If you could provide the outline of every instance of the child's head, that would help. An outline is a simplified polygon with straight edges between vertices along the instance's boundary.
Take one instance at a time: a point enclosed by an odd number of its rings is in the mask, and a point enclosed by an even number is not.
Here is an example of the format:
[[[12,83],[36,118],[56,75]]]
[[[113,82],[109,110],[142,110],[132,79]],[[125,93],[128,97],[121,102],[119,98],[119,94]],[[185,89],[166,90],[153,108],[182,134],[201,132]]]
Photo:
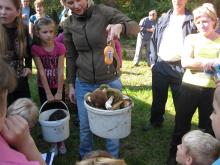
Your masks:
[[[21,0],[22,6],[24,8],[30,7],[29,6],[30,4],[30,0]]]
[[[28,122],[29,126],[29,128],[33,128],[37,122],[38,120],[39,113],[38,108],[34,102],[30,99],[26,98],[21,98],[19,99],[18,99],[12,104],[8,107],[7,116],[12,115],[19,115],[23,117]]]
[[[92,151],[87,154],[84,156],[82,161],[78,162],[76,162],[76,165],[89,165],[93,164],[98,165],[126,165],[125,161],[120,159],[114,159],[112,155],[109,153],[105,151],[99,150],[95,150],[97,151]]]
[[[15,89],[16,85],[16,77],[13,69],[0,58],[0,67],[1,65],[0,74],[0,133],[5,119],[7,107],[7,96],[8,92],[12,92]]]
[[[4,13],[2,12],[0,12],[1,15],[4,14],[5,19],[1,19],[1,24],[2,24],[9,27],[13,25],[19,16],[21,16],[21,14],[20,10],[21,2],[18,0],[10,0],[4,1],[6,0],[0,0],[0,5],[1,7],[0,11],[3,11],[4,9]]]
[[[213,101],[213,107],[214,109],[210,117],[210,118],[212,122],[212,127],[215,135],[218,140],[220,140],[220,86],[217,86],[215,90]]]
[[[76,164],[74,165],[94,165],[92,164],[97,165],[126,165],[125,161],[120,159],[108,158],[103,157],[99,157],[97,158],[92,158],[80,161],[81,162],[76,162]]]
[[[34,5],[36,13],[41,14],[45,13],[44,12],[44,0],[35,0],[34,3]]]
[[[210,164],[216,160],[219,156],[220,152],[220,145],[219,141],[209,134],[198,130],[194,130],[187,133],[183,136],[181,144],[177,146],[177,151],[176,160],[179,164],[184,165],[206,165]]]
[[[53,42],[55,35],[55,25],[54,21],[50,18],[48,18],[42,17],[44,18],[40,18],[35,22],[33,30],[33,34],[34,42],[39,45],[44,43]]]

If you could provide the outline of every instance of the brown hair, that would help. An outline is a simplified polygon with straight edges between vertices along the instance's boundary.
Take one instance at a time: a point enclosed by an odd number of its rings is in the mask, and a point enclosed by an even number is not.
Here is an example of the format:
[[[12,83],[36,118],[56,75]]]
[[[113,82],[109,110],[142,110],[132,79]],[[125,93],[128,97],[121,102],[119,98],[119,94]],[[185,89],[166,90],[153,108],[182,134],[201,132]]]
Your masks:
[[[0,67],[1,65],[0,74],[0,104],[2,104],[3,100],[3,93],[6,91],[11,92],[15,89],[16,85],[16,76],[13,68],[12,68],[5,62],[4,61],[1,57],[0,59]],[[0,114],[4,113],[0,111]]]
[[[46,25],[50,25],[50,24],[54,26],[54,32],[55,30],[55,23],[51,18],[41,17],[43,18],[39,18],[35,23],[33,27],[33,42],[36,44],[40,45],[41,43],[41,41],[39,37],[38,36],[39,30],[42,28],[40,27]]]

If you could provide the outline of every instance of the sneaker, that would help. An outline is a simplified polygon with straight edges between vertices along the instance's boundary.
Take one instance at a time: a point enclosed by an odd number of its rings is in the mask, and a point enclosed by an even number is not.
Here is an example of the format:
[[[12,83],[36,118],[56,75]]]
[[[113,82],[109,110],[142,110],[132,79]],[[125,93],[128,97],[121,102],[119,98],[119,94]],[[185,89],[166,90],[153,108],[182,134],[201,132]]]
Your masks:
[[[67,150],[64,142],[60,142],[59,145],[59,153],[63,155],[67,152]]]
[[[58,152],[57,143],[51,143],[50,152],[53,152],[56,157],[58,154]]]

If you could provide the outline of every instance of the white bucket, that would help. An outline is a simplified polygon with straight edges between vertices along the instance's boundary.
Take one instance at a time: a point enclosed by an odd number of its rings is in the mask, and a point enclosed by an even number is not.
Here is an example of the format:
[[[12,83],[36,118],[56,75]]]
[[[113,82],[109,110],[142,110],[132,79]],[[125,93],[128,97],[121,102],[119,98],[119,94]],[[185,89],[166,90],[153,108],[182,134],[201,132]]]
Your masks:
[[[47,100],[41,107],[40,109],[39,122],[40,123],[43,136],[43,139],[48,142],[58,142],[63,141],[69,137],[69,124],[70,116],[68,108],[66,105],[63,101],[59,101],[67,108],[65,109],[51,109],[41,112],[43,108],[48,102]],[[51,114],[57,110],[61,110],[66,113],[66,117],[63,119],[55,121],[48,121],[49,118]]]
[[[131,128],[131,112],[133,104],[133,103],[129,106],[125,108],[117,110],[103,110],[96,108],[93,107],[87,104],[86,99],[84,100],[84,104],[87,110],[88,114],[89,123],[91,132],[100,137],[111,139],[117,139],[126,137],[130,134]]]

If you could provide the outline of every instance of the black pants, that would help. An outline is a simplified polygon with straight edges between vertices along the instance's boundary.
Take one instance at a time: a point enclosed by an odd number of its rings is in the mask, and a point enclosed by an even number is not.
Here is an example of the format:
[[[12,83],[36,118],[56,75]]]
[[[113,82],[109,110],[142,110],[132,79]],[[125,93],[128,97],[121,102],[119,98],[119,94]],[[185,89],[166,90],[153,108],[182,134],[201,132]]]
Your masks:
[[[193,116],[197,108],[198,108],[199,116],[199,123],[198,127],[208,133],[213,134],[211,123],[211,121],[209,117],[212,113],[213,109],[212,105],[213,101],[214,88],[206,88],[192,85],[183,83],[181,86],[179,99],[177,105],[175,120],[175,125],[173,134],[171,144],[170,154],[176,154],[177,149],[177,145],[181,143],[181,140],[184,134],[190,131],[191,125],[192,116]]]
[[[170,86],[171,88],[174,105],[176,108],[176,104],[179,93],[179,91],[181,84],[182,79],[181,75],[179,78],[171,75],[166,75],[158,71],[162,67],[154,68],[158,66],[154,66],[152,69],[152,92],[153,98],[151,110],[151,115],[150,122],[152,125],[156,124],[160,124],[163,122],[164,118],[165,108],[167,100],[168,94],[168,90]]]
[[[9,93],[7,98],[8,106],[12,104],[15,101],[20,98],[29,98],[31,97],[30,92],[28,81],[28,78],[26,77],[22,77],[18,79],[17,80],[17,86],[15,90],[11,93]]]

